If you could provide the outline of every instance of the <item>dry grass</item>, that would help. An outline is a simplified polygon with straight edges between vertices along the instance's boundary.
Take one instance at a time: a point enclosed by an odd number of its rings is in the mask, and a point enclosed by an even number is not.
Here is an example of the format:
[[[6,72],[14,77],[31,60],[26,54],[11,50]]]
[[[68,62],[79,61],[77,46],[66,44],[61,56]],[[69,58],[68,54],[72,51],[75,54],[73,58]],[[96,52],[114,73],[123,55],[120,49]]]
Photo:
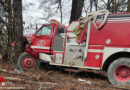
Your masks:
[[[108,81],[106,75],[106,73],[98,71],[79,70],[66,70],[56,67],[49,66],[49,67],[45,65],[42,65],[39,70],[33,70],[29,72],[23,73],[28,75],[21,75],[8,73],[0,72],[0,76],[6,77],[10,77],[19,78],[19,80],[13,80],[7,78],[6,81],[6,82],[10,82],[14,84],[10,85],[7,86],[12,87],[14,85],[16,87],[22,87],[22,86],[26,88],[26,90],[60,90],[114,90],[122,90],[122,88],[117,87],[113,87]],[[12,66],[10,62],[8,61],[6,64],[4,61],[4,65],[2,62],[0,65],[0,69],[5,69],[13,72]],[[85,80],[86,82],[88,81],[92,83],[90,84],[86,83],[78,80],[80,79]],[[21,78],[22,80],[21,82],[20,80]],[[125,89],[127,90],[127,88]]]

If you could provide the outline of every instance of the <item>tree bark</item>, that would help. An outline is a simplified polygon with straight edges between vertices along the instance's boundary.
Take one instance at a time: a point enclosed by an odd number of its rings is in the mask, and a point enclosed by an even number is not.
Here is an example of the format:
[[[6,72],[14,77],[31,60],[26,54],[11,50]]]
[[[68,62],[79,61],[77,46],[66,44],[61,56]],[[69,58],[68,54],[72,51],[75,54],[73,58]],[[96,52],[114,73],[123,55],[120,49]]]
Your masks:
[[[112,0],[112,11],[110,12],[115,13],[117,13],[117,10],[118,6],[116,4],[117,0]]]
[[[61,25],[62,23],[62,16],[63,18],[62,13],[62,9],[61,0],[59,0],[59,4],[61,17]]]
[[[130,0],[128,0],[127,11],[128,12],[130,12]]]
[[[110,5],[112,2],[112,0],[108,0],[107,5],[107,10],[111,11],[110,10]]]
[[[95,8],[96,12],[98,9],[98,0],[94,0]]]
[[[19,56],[24,50],[23,35],[23,28],[22,13],[22,0],[13,0],[13,12],[14,16],[13,20],[13,24],[15,37],[15,52],[16,60],[17,60]]]
[[[78,19],[81,15],[82,13],[82,9],[84,5],[84,0],[73,0],[72,2],[72,6],[71,13],[70,22],[71,22]]]
[[[90,0],[90,12],[92,12],[93,2],[93,0]]]
[[[7,0],[7,5],[8,19],[8,23],[7,27],[8,31],[8,46],[10,49],[10,46],[13,40],[14,40],[13,36],[14,36],[13,26],[12,22],[13,24],[13,20],[12,7],[11,0]]]

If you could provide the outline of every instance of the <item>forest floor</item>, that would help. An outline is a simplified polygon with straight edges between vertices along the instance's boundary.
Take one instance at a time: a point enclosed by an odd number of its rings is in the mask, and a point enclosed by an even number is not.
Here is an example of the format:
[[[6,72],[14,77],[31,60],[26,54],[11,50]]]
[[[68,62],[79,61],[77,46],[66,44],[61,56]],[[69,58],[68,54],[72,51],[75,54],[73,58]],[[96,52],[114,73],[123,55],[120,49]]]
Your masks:
[[[13,69],[13,67],[10,61],[5,61],[7,62],[0,62],[0,76],[4,77],[5,86],[0,86],[0,90],[4,90],[8,89],[9,90],[13,90],[17,89],[20,90],[24,89],[29,90],[125,90],[123,89],[128,90],[130,89],[130,87],[115,87],[109,83],[107,79],[106,74],[105,72],[88,70],[81,69],[75,70],[77,69],[65,69],[58,67],[54,66],[50,66],[42,64],[41,63],[40,69],[33,71],[35,70],[32,70],[28,72],[23,72],[15,73]]]

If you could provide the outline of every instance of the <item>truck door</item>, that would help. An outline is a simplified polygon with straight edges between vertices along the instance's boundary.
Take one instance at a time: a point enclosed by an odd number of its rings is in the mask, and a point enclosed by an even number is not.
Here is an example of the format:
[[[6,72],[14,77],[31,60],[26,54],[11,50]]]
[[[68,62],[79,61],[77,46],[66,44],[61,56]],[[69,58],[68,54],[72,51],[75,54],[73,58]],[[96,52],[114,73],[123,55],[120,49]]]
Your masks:
[[[58,26],[56,30],[54,39],[53,48],[53,54],[55,57],[55,61],[53,61],[57,64],[62,64],[63,58],[64,49],[65,35],[65,29],[59,26]]]
[[[61,27],[58,26],[55,38],[54,38],[53,51],[63,51],[64,50],[64,46],[65,36],[65,29]]]
[[[50,25],[43,25],[34,35],[34,37],[31,42],[31,48],[33,48],[37,50],[39,52],[43,52],[50,53],[51,49],[51,45],[52,37],[54,26],[53,24],[48,24]]]

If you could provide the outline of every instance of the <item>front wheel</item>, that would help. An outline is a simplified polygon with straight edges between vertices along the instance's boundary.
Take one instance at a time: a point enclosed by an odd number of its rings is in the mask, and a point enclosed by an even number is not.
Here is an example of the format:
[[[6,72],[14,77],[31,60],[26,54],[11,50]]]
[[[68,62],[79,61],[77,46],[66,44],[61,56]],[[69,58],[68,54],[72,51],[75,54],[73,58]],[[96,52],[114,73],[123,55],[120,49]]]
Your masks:
[[[22,53],[18,59],[18,65],[20,69],[20,70],[25,71],[27,71],[33,69],[38,69],[40,64],[38,60],[37,60],[32,56],[29,54],[25,52],[23,53]]]
[[[112,62],[108,68],[107,74],[108,76],[108,80],[114,85],[130,85],[130,58],[120,58]]]

